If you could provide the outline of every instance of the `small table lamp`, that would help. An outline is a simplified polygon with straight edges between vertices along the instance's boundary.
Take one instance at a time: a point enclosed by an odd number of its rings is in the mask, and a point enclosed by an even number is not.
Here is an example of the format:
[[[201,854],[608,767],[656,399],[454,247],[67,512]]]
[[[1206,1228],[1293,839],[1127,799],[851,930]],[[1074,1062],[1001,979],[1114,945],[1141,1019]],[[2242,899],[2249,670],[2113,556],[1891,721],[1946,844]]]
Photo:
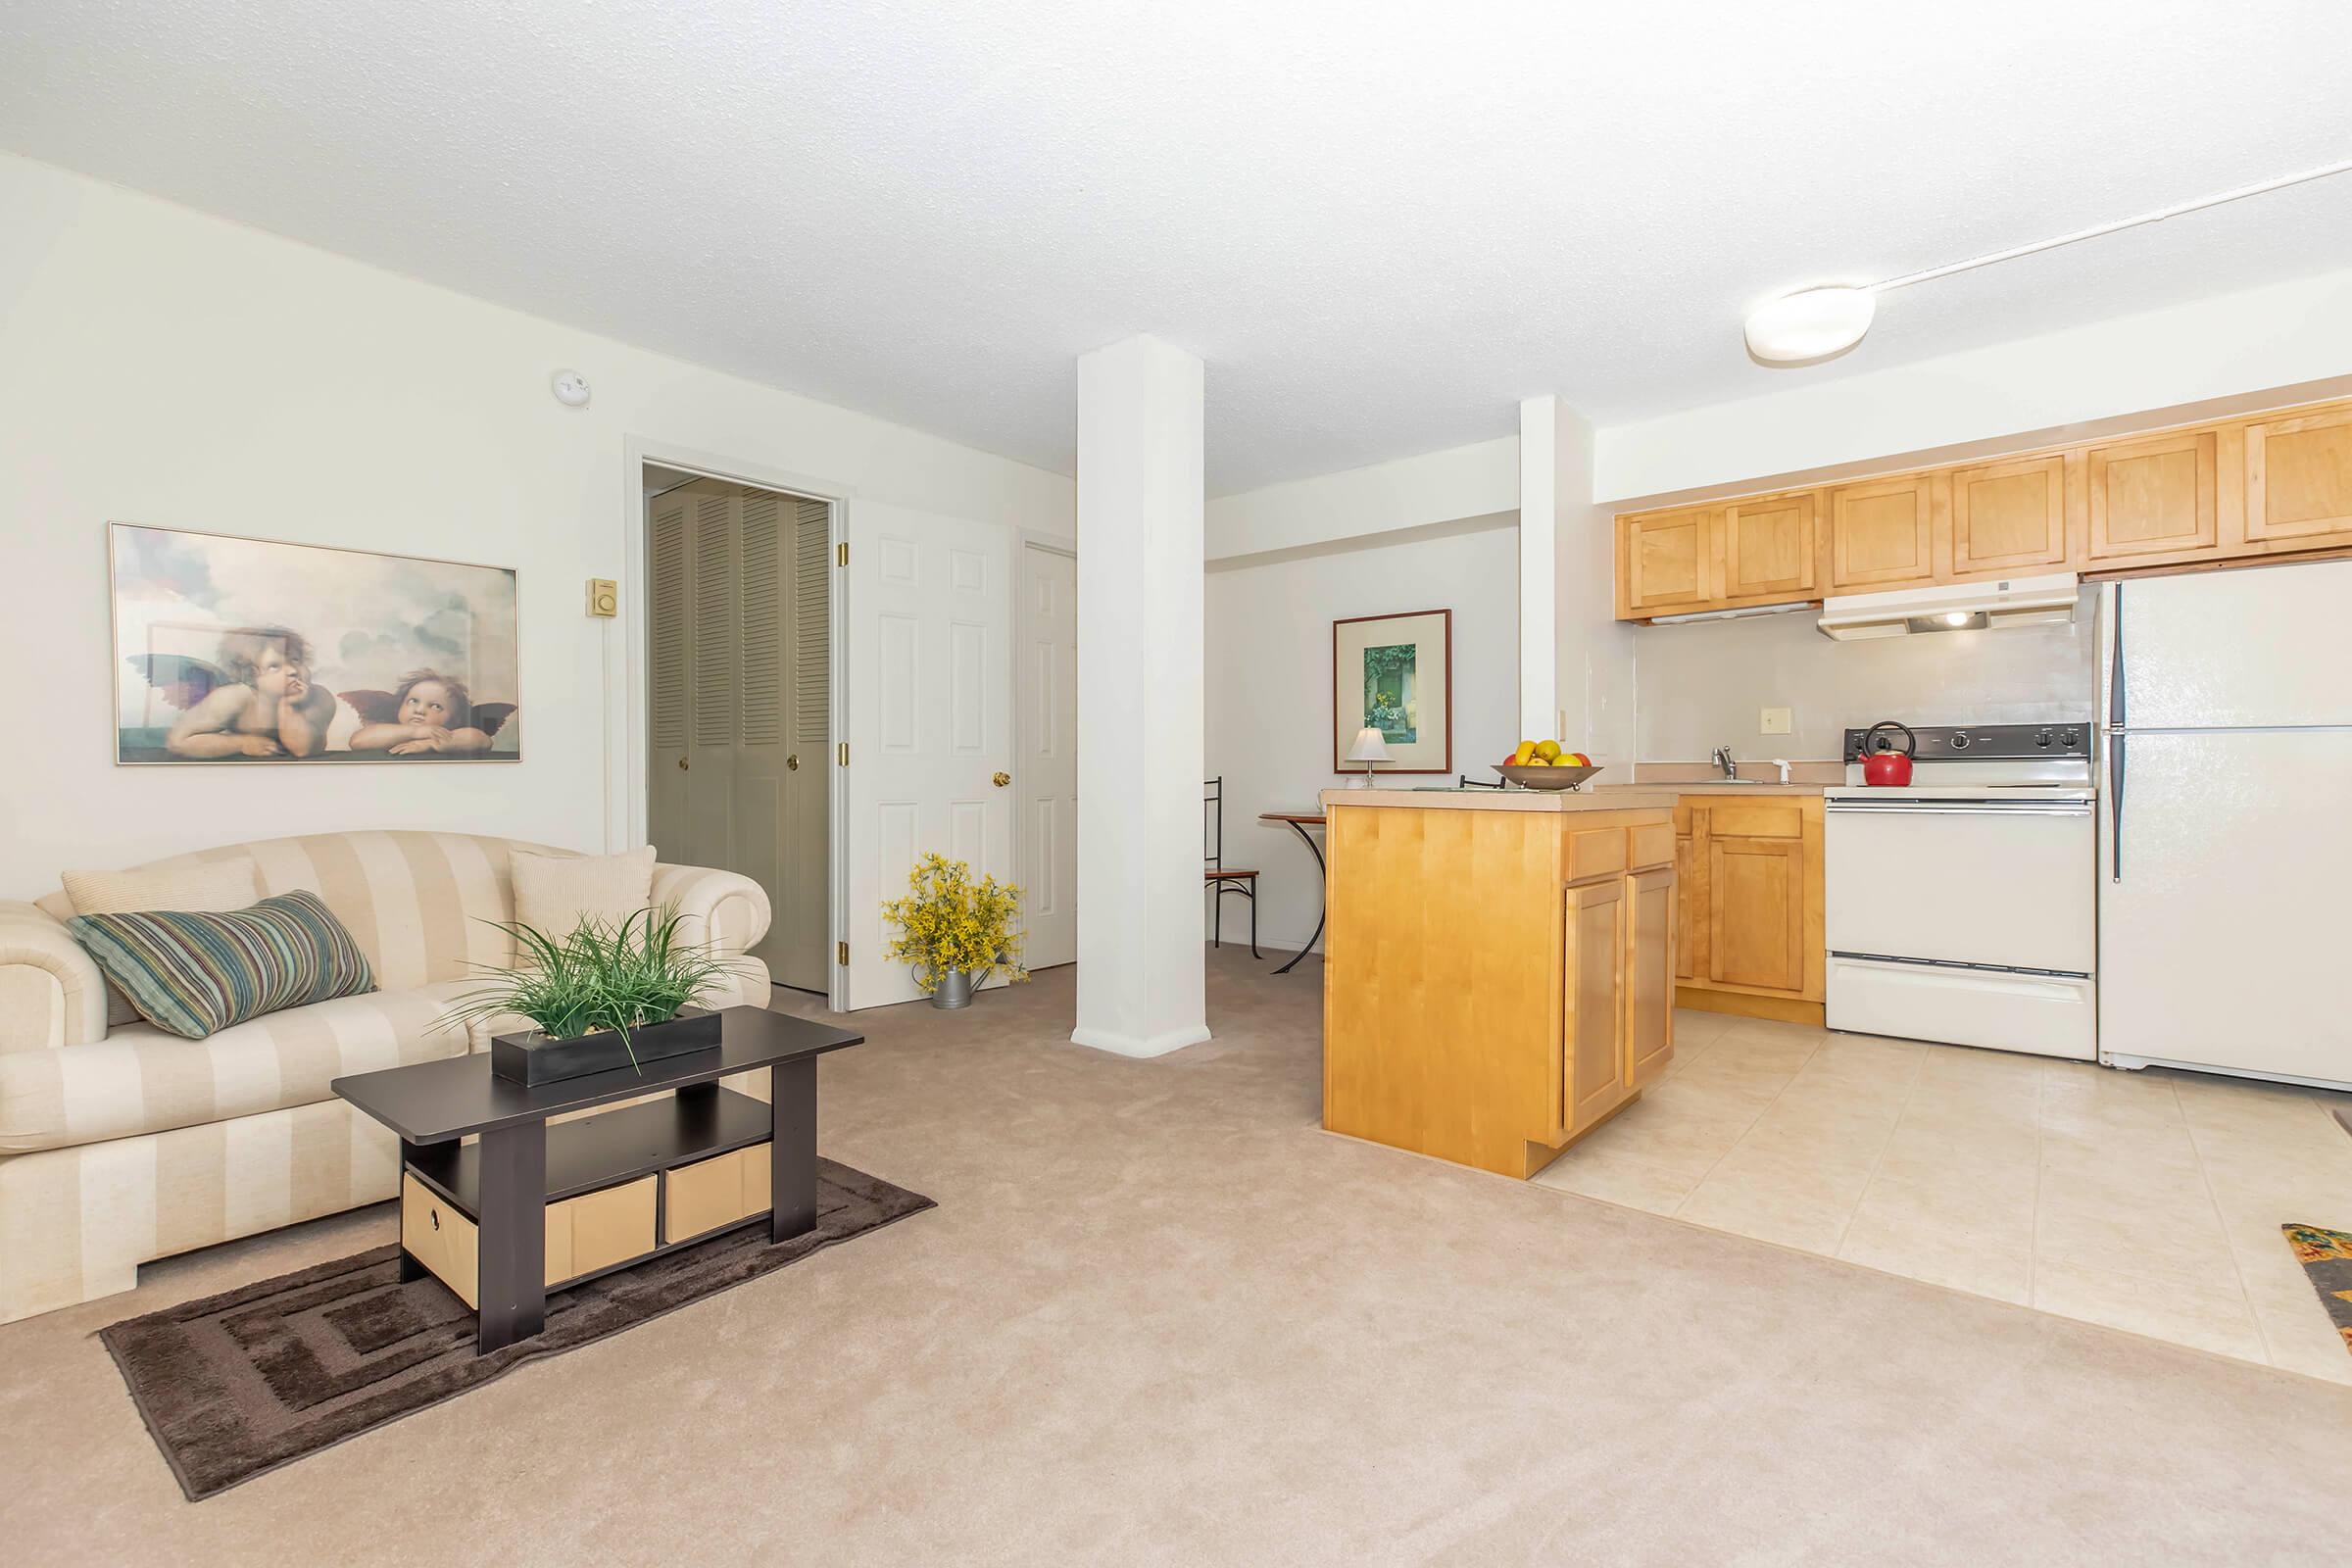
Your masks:
[[[1373,762],[1393,760],[1386,748],[1384,736],[1377,727],[1365,727],[1359,731],[1346,758],[1348,761],[1359,761],[1365,764],[1363,779],[1350,781],[1349,788],[1369,788]]]

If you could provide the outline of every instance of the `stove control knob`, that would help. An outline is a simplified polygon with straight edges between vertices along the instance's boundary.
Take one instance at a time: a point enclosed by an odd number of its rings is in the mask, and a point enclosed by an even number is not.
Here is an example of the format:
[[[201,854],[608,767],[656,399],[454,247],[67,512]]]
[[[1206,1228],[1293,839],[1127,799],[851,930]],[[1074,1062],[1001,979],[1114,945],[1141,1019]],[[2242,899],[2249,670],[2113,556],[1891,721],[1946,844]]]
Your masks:
[[[1969,736],[1964,732],[1955,731],[1949,738],[1949,745],[1951,749],[1956,751],[1968,749],[1971,744]]]
[[[2037,748],[2047,748],[2053,744],[2053,734],[2047,727],[2036,730],[2034,737],[2034,743]]]

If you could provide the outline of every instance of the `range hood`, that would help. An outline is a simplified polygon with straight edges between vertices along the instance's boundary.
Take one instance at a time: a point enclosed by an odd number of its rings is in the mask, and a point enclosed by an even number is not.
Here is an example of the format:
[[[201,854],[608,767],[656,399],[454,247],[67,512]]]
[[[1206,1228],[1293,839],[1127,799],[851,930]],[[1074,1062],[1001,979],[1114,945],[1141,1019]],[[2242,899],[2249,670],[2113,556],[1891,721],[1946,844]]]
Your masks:
[[[1903,636],[1907,634],[2072,621],[2081,586],[2075,573],[2054,573],[1825,599],[1818,626],[1825,635],[1838,641]]]

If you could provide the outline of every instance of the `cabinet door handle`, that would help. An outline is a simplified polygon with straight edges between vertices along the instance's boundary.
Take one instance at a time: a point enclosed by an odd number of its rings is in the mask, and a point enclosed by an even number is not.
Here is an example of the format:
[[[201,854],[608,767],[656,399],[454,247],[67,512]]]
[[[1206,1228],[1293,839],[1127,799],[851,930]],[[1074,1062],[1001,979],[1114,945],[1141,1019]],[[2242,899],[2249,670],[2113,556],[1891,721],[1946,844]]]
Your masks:
[[[678,760],[676,764],[679,770],[689,770],[689,762],[687,758],[681,756]]]
[[[794,771],[799,770],[801,764],[797,754],[789,754],[786,760],[787,770]]]

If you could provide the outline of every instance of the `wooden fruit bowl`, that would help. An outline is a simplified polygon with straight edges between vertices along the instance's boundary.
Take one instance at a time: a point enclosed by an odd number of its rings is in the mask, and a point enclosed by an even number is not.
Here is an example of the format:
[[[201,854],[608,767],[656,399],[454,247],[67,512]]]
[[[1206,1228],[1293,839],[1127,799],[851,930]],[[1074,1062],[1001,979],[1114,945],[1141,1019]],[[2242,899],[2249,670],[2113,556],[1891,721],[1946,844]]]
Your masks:
[[[1532,766],[1500,764],[1494,770],[1507,781],[1524,787],[1543,790],[1574,790],[1602,769],[1596,765],[1573,766]]]

